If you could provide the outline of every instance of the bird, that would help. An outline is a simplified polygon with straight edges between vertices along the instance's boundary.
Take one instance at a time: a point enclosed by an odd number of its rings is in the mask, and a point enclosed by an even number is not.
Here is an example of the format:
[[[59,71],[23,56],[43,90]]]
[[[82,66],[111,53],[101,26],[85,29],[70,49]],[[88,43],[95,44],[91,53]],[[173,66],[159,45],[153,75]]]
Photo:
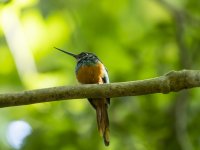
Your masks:
[[[65,51],[59,48],[53,47],[56,49],[75,58],[77,63],[76,66],[75,71],[76,77],[79,83],[84,84],[100,84],[109,83],[109,81],[108,72],[106,68],[96,55],[92,53],[86,52],[82,52],[79,54],[74,54],[70,52]],[[97,124],[99,133],[103,138],[105,146],[109,146],[110,140],[109,120],[108,113],[108,107],[110,103],[110,98],[88,98],[88,100],[92,106],[96,111]]]

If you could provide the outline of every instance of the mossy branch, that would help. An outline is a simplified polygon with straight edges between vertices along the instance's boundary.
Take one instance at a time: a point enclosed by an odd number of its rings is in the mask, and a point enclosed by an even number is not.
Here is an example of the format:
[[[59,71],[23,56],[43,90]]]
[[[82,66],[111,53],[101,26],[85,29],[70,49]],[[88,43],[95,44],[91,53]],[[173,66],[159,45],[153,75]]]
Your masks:
[[[143,80],[124,82],[105,84],[98,85],[96,84],[92,84],[73,86],[66,86],[56,87],[26,91],[19,92],[13,93],[0,94],[0,107],[6,107],[24,105],[46,102],[62,100],[77,99],[85,98],[114,97],[131,96],[144,95],[158,93],[163,93],[165,94],[171,92],[176,92],[185,89],[192,88],[200,86],[200,70],[183,70],[179,71],[172,71],[162,76],[154,78]]]

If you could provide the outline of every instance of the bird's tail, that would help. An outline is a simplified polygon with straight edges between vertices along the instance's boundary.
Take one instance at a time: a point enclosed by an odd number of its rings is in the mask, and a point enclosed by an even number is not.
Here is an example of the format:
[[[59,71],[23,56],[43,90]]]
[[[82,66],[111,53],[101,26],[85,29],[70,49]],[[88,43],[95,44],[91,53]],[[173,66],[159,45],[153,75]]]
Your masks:
[[[104,143],[107,147],[108,146],[110,141],[109,136],[109,120],[107,110],[107,104],[103,103],[101,103],[101,106],[100,104],[97,108],[96,106],[97,123],[99,132],[102,137],[103,135]]]

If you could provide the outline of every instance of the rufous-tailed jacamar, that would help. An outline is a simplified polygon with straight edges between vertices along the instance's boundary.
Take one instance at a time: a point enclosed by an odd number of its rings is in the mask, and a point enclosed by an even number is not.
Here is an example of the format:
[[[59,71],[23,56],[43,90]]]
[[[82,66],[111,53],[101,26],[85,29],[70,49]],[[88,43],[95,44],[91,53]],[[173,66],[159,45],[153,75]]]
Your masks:
[[[105,67],[98,58],[97,56],[91,53],[85,52],[75,55],[76,54],[71,53],[55,47],[56,49],[69,55],[74,57],[75,58],[77,62],[76,69],[75,71],[77,80],[82,84],[98,84],[109,83],[109,79],[107,71]],[[102,137],[103,135],[104,142],[106,146],[108,146],[110,141],[109,138],[109,120],[107,110],[110,103],[110,98],[88,98],[88,99],[90,103],[96,111],[97,123],[99,132]]]

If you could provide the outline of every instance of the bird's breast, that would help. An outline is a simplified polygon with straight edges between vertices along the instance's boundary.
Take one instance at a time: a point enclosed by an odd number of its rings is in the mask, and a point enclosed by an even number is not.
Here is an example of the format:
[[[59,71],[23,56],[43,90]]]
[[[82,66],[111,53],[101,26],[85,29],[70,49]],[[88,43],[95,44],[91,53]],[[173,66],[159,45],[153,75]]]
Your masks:
[[[80,83],[85,84],[103,83],[102,78],[104,75],[104,65],[100,62],[97,63],[92,65],[81,65],[77,71],[76,74],[77,79]]]

